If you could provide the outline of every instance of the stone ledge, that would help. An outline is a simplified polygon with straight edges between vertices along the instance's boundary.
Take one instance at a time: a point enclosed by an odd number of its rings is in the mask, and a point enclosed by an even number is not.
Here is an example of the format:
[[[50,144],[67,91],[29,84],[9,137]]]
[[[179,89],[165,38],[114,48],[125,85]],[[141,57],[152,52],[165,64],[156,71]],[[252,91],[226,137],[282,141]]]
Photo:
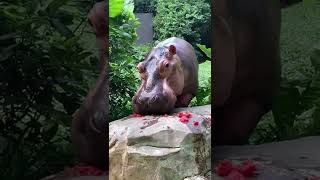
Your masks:
[[[211,106],[206,106],[175,109],[175,112],[187,111],[191,113],[188,123],[181,123],[176,113],[165,116],[156,116],[128,117],[109,123],[109,176],[110,180],[120,179],[133,179],[146,180],[153,179],[157,180],[176,179],[183,180],[184,178],[198,179],[207,174],[211,167],[211,125],[208,117],[211,116]],[[194,121],[198,121],[200,125],[194,125]]]
[[[259,174],[255,179],[259,180],[266,179],[278,180],[307,179],[308,177],[315,176],[320,177],[320,136],[314,136],[310,137],[306,137],[293,140],[269,143],[258,145],[234,146],[223,146],[214,148],[214,167],[217,165],[218,161],[224,159],[228,159],[236,161],[241,161],[247,159],[251,159],[261,167]],[[214,179],[222,179],[215,174],[214,174]]]

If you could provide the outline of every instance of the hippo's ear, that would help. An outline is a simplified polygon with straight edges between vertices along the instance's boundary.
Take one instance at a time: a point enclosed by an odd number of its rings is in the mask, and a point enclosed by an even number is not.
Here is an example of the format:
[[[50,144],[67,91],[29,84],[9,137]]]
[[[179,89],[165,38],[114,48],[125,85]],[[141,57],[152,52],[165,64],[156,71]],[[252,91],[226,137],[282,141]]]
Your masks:
[[[169,51],[171,55],[175,55],[176,53],[176,47],[174,45],[170,45],[169,47]]]

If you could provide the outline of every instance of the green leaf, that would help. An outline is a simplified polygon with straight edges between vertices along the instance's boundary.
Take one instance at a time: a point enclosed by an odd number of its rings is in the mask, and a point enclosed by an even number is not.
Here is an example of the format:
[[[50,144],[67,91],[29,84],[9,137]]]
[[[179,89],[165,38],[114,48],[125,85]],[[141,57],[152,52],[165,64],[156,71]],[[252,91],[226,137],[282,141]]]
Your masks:
[[[318,73],[317,73],[311,83],[307,86],[305,91],[304,91],[302,95],[303,95],[303,104],[306,106],[310,106],[314,104],[320,105],[320,98],[319,100],[320,94],[320,74]]]
[[[70,37],[74,36],[73,35],[72,31],[64,24],[58,19],[57,18],[53,18],[49,21],[51,21],[53,27],[62,35],[69,38]]]
[[[313,0],[303,0],[303,4],[305,5],[309,5],[317,1]]]
[[[18,46],[17,44],[12,44],[14,45],[11,45],[5,48],[1,51],[2,56],[0,56],[0,62],[3,61],[8,60],[8,58],[14,54],[14,48]]]
[[[45,131],[43,134],[43,139],[46,141],[50,141],[56,134],[58,130],[58,124],[54,124],[49,127],[47,127],[46,126]]]
[[[207,57],[211,59],[211,48],[206,48],[206,46],[205,45],[197,44],[198,47],[205,53]]]
[[[122,35],[130,39],[133,37],[129,34],[130,33],[123,32]]]
[[[84,59],[92,55],[92,52],[83,52],[79,54],[78,58],[80,59]]]
[[[9,33],[7,34],[1,35],[0,37],[0,41],[7,40],[8,39],[15,38],[16,34],[17,33]]]
[[[49,14],[51,16],[55,14],[59,8],[66,4],[69,0],[53,0],[48,6],[46,9],[46,10]]]
[[[53,86],[58,93],[65,93],[65,90],[58,84],[56,84]]]
[[[71,48],[71,47],[76,45],[78,42],[80,38],[79,36],[74,36],[74,37],[67,39],[64,43],[64,44],[67,48]]]
[[[319,71],[320,69],[320,48],[315,48],[312,52],[310,58],[312,64],[317,71]]]
[[[283,81],[281,85],[280,93],[279,93],[278,97],[277,97],[272,110],[275,122],[279,127],[290,126],[292,126],[295,118],[297,114],[300,114],[302,110],[300,104],[300,93],[298,89],[288,81]]]
[[[123,10],[124,6],[124,0],[109,0],[109,17],[113,17],[112,18],[117,16],[120,15]]]
[[[64,10],[58,10],[57,15],[55,17],[59,19],[60,21],[66,25],[72,25],[73,23],[73,21],[75,17],[75,15],[71,12]]]
[[[132,0],[125,0],[124,9],[128,12],[129,12],[133,13],[134,9],[134,1]]]
[[[135,20],[136,18],[133,11],[134,11],[134,4],[133,0],[125,0],[125,2],[124,9],[128,16],[129,16],[129,20]]]
[[[4,8],[3,9],[1,14],[6,17],[12,21],[16,22],[19,21],[23,20],[24,18],[24,16],[23,16],[26,12],[24,11],[26,11],[24,7],[17,6],[13,5],[9,5]]]

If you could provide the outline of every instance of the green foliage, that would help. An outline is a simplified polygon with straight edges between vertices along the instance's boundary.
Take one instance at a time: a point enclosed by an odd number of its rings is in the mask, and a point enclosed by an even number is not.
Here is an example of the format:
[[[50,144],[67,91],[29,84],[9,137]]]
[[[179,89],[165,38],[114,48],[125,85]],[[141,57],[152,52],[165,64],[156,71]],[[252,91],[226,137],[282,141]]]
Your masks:
[[[155,38],[161,41],[173,36],[179,37],[185,39],[195,47],[197,43],[201,43],[200,35],[202,31],[206,31],[208,29],[210,22],[210,5],[207,1],[203,0],[158,0],[156,10],[156,14],[154,18],[154,24]],[[201,58],[200,51],[199,53],[197,49],[197,54],[199,61]]]
[[[133,6],[132,1],[125,1],[126,6],[122,3],[123,9],[120,15],[109,19],[109,50],[110,54],[109,67],[109,87],[110,121],[115,120],[123,117],[128,115],[132,113],[131,99],[136,91],[138,83],[138,79],[134,75],[136,71],[136,62],[141,58],[137,54],[137,49],[132,45],[137,38],[135,30],[136,30],[139,24],[133,13]]]
[[[96,69],[97,59],[90,49],[83,47],[83,38],[89,38],[95,43],[94,35],[90,36],[84,31],[91,29],[86,22],[86,16],[91,5],[91,1],[52,0],[48,3],[35,0],[22,0],[18,1],[1,1],[0,6],[1,10],[0,15],[0,45],[1,49],[0,66],[0,150],[0,179],[39,179],[51,173],[56,172],[72,162],[69,132],[72,113],[78,108],[88,90],[88,83],[96,78]]]
[[[155,0],[134,0],[134,7],[135,5],[134,12],[137,13],[155,13],[156,5],[157,1]]]
[[[203,84],[200,84],[196,95],[194,99],[191,102],[191,106],[199,106],[211,104],[211,78],[212,77],[208,78],[207,82]]]
[[[140,61],[144,60],[145,56],[155,45],[154,43],[146,43],[144,44],[136,45],[135,48],[136,49],[135,58],[136,59]],[[136,72],[138,72],[137,70]]]
[[[201,50],[202,51],[204,52],[209,59],[211,59],[211,48],[207,48],[205,45],[197,44],[197,45]]]
[[[205,61],[205,62],[199,65],[199,87],[197,93],[195,97],[191,102],[191,106],[199,106],[204,105],[211,104],[212,97],[211,94],[211,61]],[[208,59],[211,59],[211,48],[207,48],[203,45],[198,44],[198,47],[206,54]]]
[[[124,4],[124,0],[111,0],[109,4],[109,17],[112,18],[116,17],[116,16],[120,15],[123,10]]]
[[[283,80],[281,84],[280,93],[276,100],[271,114],[266,115],[258,125],[250,141],[256,144],[271,141],[290,139],[302,136],[315,135],[319,135],[320,121],[319,113],[320,111],[320,48],[319,40],[320,32],[319,10],[320,4],[315,2],[310,1],[311,5],[299,4],[283,10],[282,19],[282,28],[280,45],[281,49],[281,55],[283,66]],[[297,27],[304,27],[302,28],[295,28]]]
[[[293,79],[310,78],[314,72],[309,58],[313,46],[319,41],[320,33],[320,12],[319,14],[320,3],[316,2],[309,5],[305,5],[302,3],[297,4],[285,9],[282,9],[281,36],[280,39],[280,48],[282,64],[282,76],[288,79]]]
[[[316,0],[303,0],[303,3],[306,5],[310,5],[316,2]]]
[[[319,70],[320,55],[316,52],[319,52],[320,48],[315,48],[312,54],[313,63],[312,64],[316,71],[311,78],[293,80],[283,79],[280,89],[280,93],[276,98],[272,112],[273,116],[269,116],[267,123],[263,122],[259,124],[255,134],[251,141],[254,143],[261,143],[270,141],[291,139],[302,136],[315,135],[320,135],[320,68]]]

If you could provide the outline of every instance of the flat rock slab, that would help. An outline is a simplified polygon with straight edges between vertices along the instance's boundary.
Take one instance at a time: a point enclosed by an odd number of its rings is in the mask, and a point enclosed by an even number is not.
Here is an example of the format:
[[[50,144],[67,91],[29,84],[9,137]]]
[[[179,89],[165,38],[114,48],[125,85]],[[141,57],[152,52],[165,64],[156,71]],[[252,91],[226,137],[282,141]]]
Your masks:
[[[214,148],[214,168],[221,159],[229,159],[236,163],[248,159],[250,159],[258,165],[258,173],[256,177],[251,179],[264,180],[280,180],[307,179],[311,177],[320,177],[320,136],[314,136],[310,137],[306,137],[292,140],[257,145],[235,146],[222,146]],[[224,179],[214,174],[214,179]]]
[[[188,112],[193,113],[200,114],[207,117],[211,117],[211,105],[206,105],[202,106],[199,106],[187,108],[178,108],[174,109],[174,111],[172,112],[177,113],[183,111],[190,111]]]
[[[133,179],[146,180],[182,180],[186,178],[199,179],[206,175],[211,168],[211,127],[210,114],[211,106],[204,107],[184,108],[176,109],[175,112],[182,112],[189,111],[191,115],[187,122],[181,122],[178,117],[177,113],[163,116],[156,116],[128,117],[109,123],[109,180]]]

